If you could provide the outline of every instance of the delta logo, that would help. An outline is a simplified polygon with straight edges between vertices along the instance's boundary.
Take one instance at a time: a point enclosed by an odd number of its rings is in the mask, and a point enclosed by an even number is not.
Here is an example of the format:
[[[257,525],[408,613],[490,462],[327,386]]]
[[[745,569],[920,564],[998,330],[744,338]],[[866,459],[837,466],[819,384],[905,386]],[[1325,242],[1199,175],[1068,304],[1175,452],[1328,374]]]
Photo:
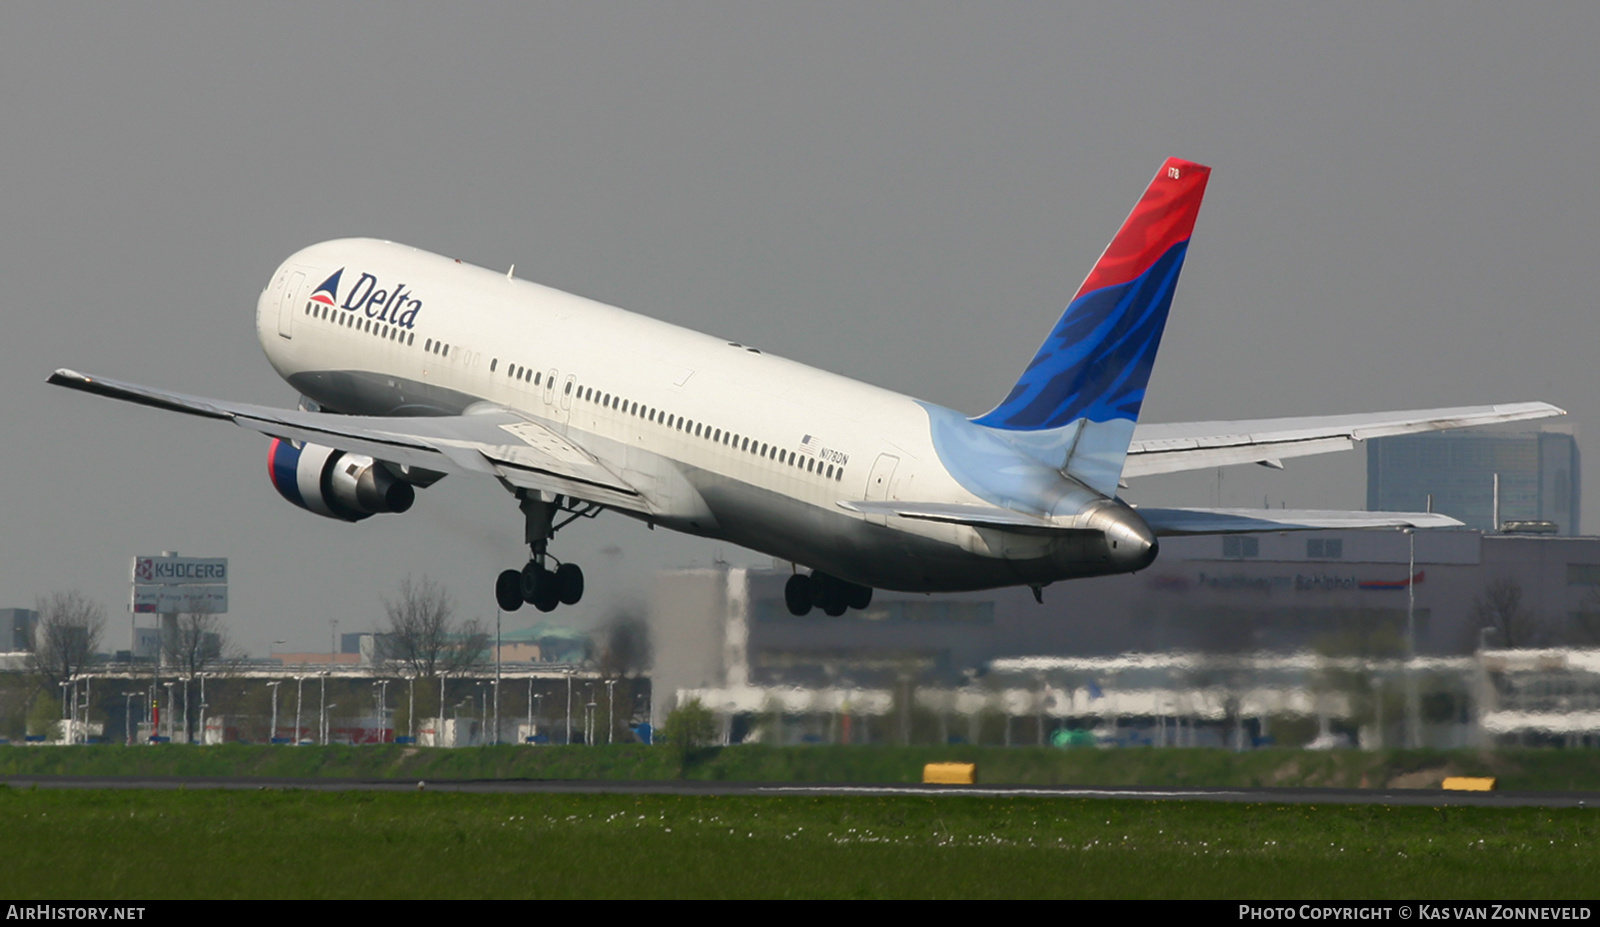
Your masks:
[[[341,276],[343,272],[343,267],[336,271],[316,289],[310,297],[311,301],[330,306],[335,305],[337,300],[337,290]]]
[[[369,318],[407,329],[414,328],[416,318],[422,307],[422,302],[402,283],[390,289],[384,288],[375,274],[362,272],[343,300],[338,301],[343,272],[347,269],[342,267],[329,276],[311,295],[311,301],[353,312],[359,312]]]

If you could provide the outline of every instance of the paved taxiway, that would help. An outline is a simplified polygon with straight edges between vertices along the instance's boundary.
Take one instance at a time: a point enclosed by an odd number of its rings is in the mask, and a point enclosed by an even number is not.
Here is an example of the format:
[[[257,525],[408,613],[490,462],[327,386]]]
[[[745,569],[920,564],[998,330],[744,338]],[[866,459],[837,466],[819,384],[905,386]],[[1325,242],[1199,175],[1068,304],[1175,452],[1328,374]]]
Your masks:
[[[781,783],[702,781],[485,780],[302,779],[290,778],[21,776],[0,777],[0,783],[15,788],[144,789],[287,789],[325,791],[436,791],[494,793],[713,795],[768,796],[889,795],[1121,799],[1126,800],[1357,805],[1364,804],[1469,807],[1600,807],[1600,792],[1470,792],[1421,789],[1221,788],[1101,787],[1062,786]]]

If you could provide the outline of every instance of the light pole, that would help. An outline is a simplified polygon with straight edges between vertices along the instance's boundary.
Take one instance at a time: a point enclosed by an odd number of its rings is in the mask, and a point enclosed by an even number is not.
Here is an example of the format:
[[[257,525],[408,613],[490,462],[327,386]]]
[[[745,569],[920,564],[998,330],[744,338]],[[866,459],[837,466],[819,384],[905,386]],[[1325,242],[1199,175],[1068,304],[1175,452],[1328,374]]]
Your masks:
[[[607,744],[612,745],[614,734],[614,691],[615,679],[610,679],[606,681],[608,701],[608,729]]]
[[[483,682],[479,682],[478,686],[480,690],[480,732],[485,735],[483,739],[487,742],[489,739],[487,735],[487,728],[489,719],[488,714],[488,683]]]
[[[493,714],[494,732],[490,743],[498,746],[498,739],[500,724],[499,702],[501,674],[502,620],[502,611],[497,606],[496,613],[495,654],[495,671],[493,683]]]
[[[594,746],[594,720],[597,704],[594,699],[594,684],[590,683],[588,687],[589,692],[586,704],[585,729],[586,746]]]
[[[272,689],[272,702],[271,725],[269,732],[269,744],[273,744],[277,742],[278,738],[277,734],[278,726],[278,688],[281,684],[282,680],[267,682],[267,686]]]
[[[293,741],[296,746],[300,745],[301,741],[301,726],[303,695],[303,675],[298,675],[295,677],[297,684],[297,691],[294,733]]]
[[[1405,675],[1406,697],[1406,745],[1408,749],[1417,749],[1420,744],[1420,705],[1414,664],[1416,655],[1414,611],[1415,599],[1414,589],[1415,577],[1415,528],[1407,527],[1402,530],[1408,540],[1408,553],[1406,645],[1406,670]]]
[[[528,680],[528,716],[527,725],[528,733],[525,737],[530,738],[536,736],[536,730],[534,726],[534,679],[531,675]]]
[[[69,706],[76,694],[75,678],[73,681],[63,680],[58,684],[62,690],[62,720],[68,722],[63,727],[62,736],[70,744],[74,738],[73,729],[75,725],[75,709],[73,709],[73,716],[69,717]],[[74,688],[70,697],[66,690],[70,684]]]
[[[408,672],[408,742],[415,747],[415,683],[417,675],[414,669]]]
[[[168,718],[167,727],[168,732],[167,737],[168,743],[172,741],[173,729],[174,699],[173,691],[176,684],[175,680],[162,683],[167,692],[167,714]]]
[[[199,673],[200,685],[200,696],[199,737],[201,745],[205,745],[205,712],[207,705],[205,690],[206,673]]]
[[[373,685],[378,691],[378,709],[379,731],[381,742],[387,743],[386,723],[387,711],[386,695],[387,679],[374,681]]]
[[[125,699],[125,733],[126,745],[131,746],[134,742],[134,730],[131,712],[131,699],[134,697],[143,697],[145,693],[129,691],[124,693]]]
[[[327,746],[328,740],[326,690],[326,683],[329,671],[320,671],[319,676],[320,691],[319,704],[319,734],[322,745]]]
[[[440,693],[439,697],[440,703],[439,715],[435,725],[435,746],[443,746],[443,729],[445,722],[447,672],[442,670],[438,672],[440,687]]]
[[[567,682],[566,712],[565,729],[565,743],[571,746],[572,702],[572,691],[573,675],[571,669],[566,670]]]

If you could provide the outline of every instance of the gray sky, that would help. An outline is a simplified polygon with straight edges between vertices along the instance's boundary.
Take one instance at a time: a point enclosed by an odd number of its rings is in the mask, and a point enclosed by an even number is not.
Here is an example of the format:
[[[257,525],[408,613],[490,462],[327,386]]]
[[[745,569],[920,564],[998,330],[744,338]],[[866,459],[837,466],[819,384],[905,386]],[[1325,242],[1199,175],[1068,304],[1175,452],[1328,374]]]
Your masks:
[[[1591,4],[1170,4],[518,4],[10,4],[0,15],[0,262],[6,335],[0,606],[76,585],[108,606],[114,646],[126,646],[127,559],[164,549],[232,559],[232,625],[251,650],[327,648],[330,618],[344,631],[373,627],[402,575],[426,572],[455,589],[466,613],[493,619],[492,576],[525,560],[516,506],[496,484],[454,477],[423,493],[411,513],[346,526],[293,508],[271,490],[259,435],[45,386],[57,365],[234,400],[293,403],[253,339],[253,303],[275,265],[304,244],[355,234],[403,241],[688,326],[976,414],[1002,397],[1163,158],[1175,154],[1215,169],[1143,413],[1150,422],[1545,400],[1567,407],[1582,442],[1600,433],[1599,321],[1591,295],[1600,194],[1592,159],[1600,148],[1600,11]],[[556,617],[583,625],[645,598],[654,566],[762,558],[605,516],[562,533],[558,553],[586,566],[590,597]],[[1139,481],[1134,502],[1362,508],[1364,460],[1358,451],[1273,472],[1252,468]],[[1585,530],[1600,531],[1600,448],[1589,444]]]

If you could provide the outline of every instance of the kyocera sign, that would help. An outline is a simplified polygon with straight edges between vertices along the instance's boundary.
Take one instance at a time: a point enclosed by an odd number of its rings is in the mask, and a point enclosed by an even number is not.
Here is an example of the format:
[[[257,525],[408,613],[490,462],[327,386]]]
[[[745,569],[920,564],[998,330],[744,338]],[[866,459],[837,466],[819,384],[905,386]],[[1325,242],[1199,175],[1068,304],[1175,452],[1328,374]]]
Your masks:
[[[158,584],[226,584],[228,580],[227,558],[156,557],[133,557],[130,579],[136,584],[145,585]]]

